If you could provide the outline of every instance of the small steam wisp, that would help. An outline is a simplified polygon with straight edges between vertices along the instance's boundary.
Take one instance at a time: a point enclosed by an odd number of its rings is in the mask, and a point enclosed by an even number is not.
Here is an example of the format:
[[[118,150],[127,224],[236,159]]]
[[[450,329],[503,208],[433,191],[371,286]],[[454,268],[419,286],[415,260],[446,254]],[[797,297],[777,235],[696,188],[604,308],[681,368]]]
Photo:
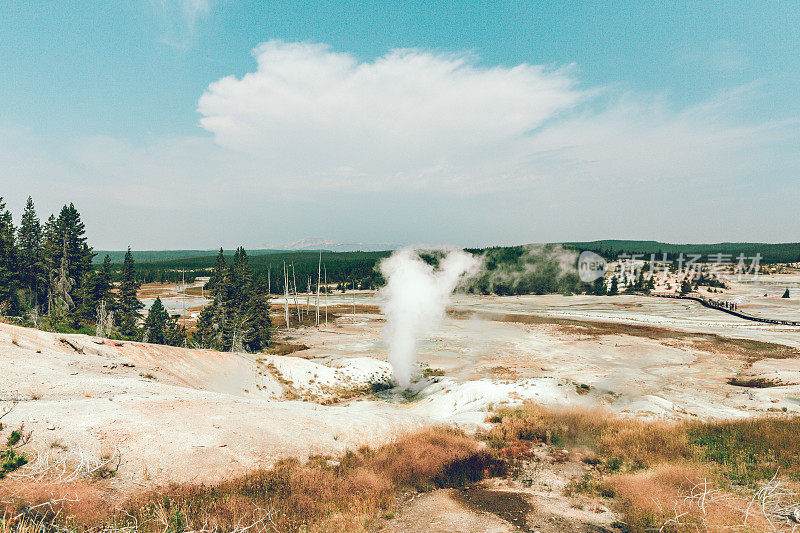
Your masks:
[[[443,318],[448,301],[459,281],[476,273],[482,261],[467,252],[457,249],[436,249],[444,255],[435,269],[420,257],[418,249],[402,248],[380,263],[380,269],[387,283],[380,291],[381,309],[387,320],[384,330],[384,339],[389,347],[389,361],[393,368],[394,376],[400,387],[407,388],[410,384],[416,358],[419,339],[436,328]]]

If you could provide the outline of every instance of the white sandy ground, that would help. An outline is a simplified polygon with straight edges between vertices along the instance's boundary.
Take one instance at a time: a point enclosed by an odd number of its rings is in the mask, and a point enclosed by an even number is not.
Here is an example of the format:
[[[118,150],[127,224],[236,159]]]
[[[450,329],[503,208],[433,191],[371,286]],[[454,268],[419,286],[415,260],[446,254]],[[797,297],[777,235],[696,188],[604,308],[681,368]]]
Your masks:
[[[572,296],[479,297],[460,296],[452,303],[460,318],[446,318],[436,332],[420,344],[420,362],[445,374],[416,381],[412,397],[391,389],[333,405],[287,400],[289,396],[327,401],[387,379],[390,372],[380,334],[384,318],[366,308],[331,319],[327,328],[306,328],[277,337],[311,347],[288,356],[253,355],[185,349],[41,332],[0,323],[0,398],[7,407],[14,398],[20,401],[3,422],[33,430],[33,448],[47,449],[53,442],[97,456],[117,450],[122,458],[119,481],[212,480],[273,463],[278,457],[337,453],[363,444],[378,445],[409,429],[443,422],[470,429],[484,425],[489,411],[529,400],[552,406],[602,406],[624,415],[666,419],[746,417],[777,410],[800,411],[800,361],[763,359],[750,366],[741,355],[710,351],[676,339],[655,339],[621,333],[591,335],[549,323],[499,322],[496,317],[507,313],[667,327],[682,332],[708,333],[800,346],[800,329],[747,322],[690,302],[632,296],[604,297]],[[735,387],[725,381],[736,375],[777,378],[787,385],[763,389]],[[330,304],[352,303],[352,295],[330,297]],[[357,303],[375,305],[371,294],[357,294]]]
[[[276,400],[283,394],[283,386],[250,355],[175,348],[139,343],[118,343],[81,335],[57,335],[0,323],[0,396],[7,407],[13,399],[21,400],[3,422],[13,426],[24,423],[26,430],[33,430],[32,448],[47,449],[53,442],[97,456],[118,450],[122,458],[121,474],[139,482],[173,480],[211,480],[271,464],[279,457],[339,453],[362,444],[377,445],[390,440],[396,434],[423,425],[424,419],[399,407],[370,401],[330,407],[305,402]],[[66,339],[83,354],[60,340]],[[298,366],[308,363],[298,358]]]

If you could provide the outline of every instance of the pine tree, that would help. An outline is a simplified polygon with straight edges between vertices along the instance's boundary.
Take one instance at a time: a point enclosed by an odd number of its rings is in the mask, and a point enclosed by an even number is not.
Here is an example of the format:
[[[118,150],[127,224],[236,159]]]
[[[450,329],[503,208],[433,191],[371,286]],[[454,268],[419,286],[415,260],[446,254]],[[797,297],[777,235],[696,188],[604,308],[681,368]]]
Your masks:
[[[177,316],[170,316],[167,321],[167,326],[165,334],[164,344],[175,346],[182,346],[185,344],[187,337],[186,330],[178,321]]]
[[[6,208],[2,197],[0,197],[0,314],[15,315],[19,313],[19,304],[17,296],[19,276],[19,266],[17,262],[12,215]]]
[[[259,351],[268,344],[270,324],[268,295],[261,279],[257,287],[254,283],[252,270],[245,250],[240,246],[235,252],[231,264],[227,267],[221,248],[217,257],[213,274],[206,287],[210,289],[213,299],[212,304],[201,312],[194,338],[200,346],[224,351],[245,349],[253,351]]]
[[[44,235],[46,260],[50,289],[49,307],[52,308],[55,279],[64,278],[60,271],[61,267],[65,265],[67,269],[66,278],[73,280],[69,295],[75,306],[70,315],[75,327],[80,321],[93,318],[94,314],[94,306],[89,297],[88,288],[89,274],[92,268],[92,261],[94,254],[88,245],[85,233],[85,226],[74,204],[63,206],[57,218],[51,217],[45,227]]]
[[[54,288],[56,273],[58,266],[55,261],[60,247],[60,243],[58,239],[55,216],[51,214],[43,227],[43,264],[45,271],[46,284],[47,310],[48,316],[54,310]]]
[[[143,308],[143,304],[138,300],[137,292],[140,286],[140,284],[136,278],[135,265],[133,257],[129,246],[124,258],[120,279],[119,296],[117,305],[119,318],[119,329],[121,334],[129,338],[134,338],[137,333],[139,319],[139,315],[138,311]]]
[[[47,276],[44,261],[44,253],[43,230],[36,212],[32,198],[29,195],[17,232],[17,239],[20,269],[20,282],[27,292],[27,307],[33,308],[43,303],[46,296]]]
[[[223,285],[224,290],[219,291],[222,295],[223,319],[221,323],[221,344],[220,349],[226,351],[244,349],[248,336],[247,332],[248,308],[251,299],[252,281],[252,271],[245,250],[240,246],[235,253]]]
[[[594,281],[593,288],[593,295],[606,295],[605,281],[604,277],[600,277]]]
[[[103,264],[93,273],[90,291],[91,299],[96,305],[105,300],[107,307],[114,309],[113,300],[111,291],[112,283],[111,260],[108,254],[105,254]]]
[[[85,227],[73,203],[63,206],[56,221],[56,228],[59,244],[66,242],[65,252],[67,256],[69,265],[69,276],[76,280],[76,284],[80,286],[86,281],[85,276],[91,269],[91,262],[94,255],[91,249],[87,244],[85,233]],[[59,264],[61,258],[59,254],[57,258]]]
[[[681,283],[680,288],[680,295],[684,295],[692,291],[692,284],[690,279],[684,278]]]
[[[213,305],[207,307],[202,310],[198,318],[194,335],[194,339],[197,344],[204,348],[211,348],[215,347],[216,333],[214,318],[215,310]]]
[[[158,344],[165,344],[168,326],[168,322],[170,321],[170,317],[158,296],[149,310],[144,322],[144,335],[147,342]]]
[[[245,324],[244,345],[247,350],[253,352],[259,352],[268,347],[271,333],[270,304],[267,288],[260,277],[253,285],[248,306]]]
[[[226,276],[227,272],[223,249],[220,248],[215,261],[215,265],[209,280],[205,286],[206,290],[211,291],[213,297],[216,298],[218,289],[221,286],[223,278]]]
[[[608,295],[617,295],[618,293],[618,281],[616,276],[613,276],[611,280],[610,287],[608,291]]]

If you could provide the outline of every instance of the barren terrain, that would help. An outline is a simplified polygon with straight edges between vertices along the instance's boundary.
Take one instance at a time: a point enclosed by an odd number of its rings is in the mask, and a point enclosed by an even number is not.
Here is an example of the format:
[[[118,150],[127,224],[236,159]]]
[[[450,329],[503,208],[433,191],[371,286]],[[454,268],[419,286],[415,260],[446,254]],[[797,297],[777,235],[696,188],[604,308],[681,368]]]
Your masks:
[[[391,375],[380,333],[384,323],[375,294],[364,292],[329,296],[329,324],[276,331],[276,343],[301,348],[287,355],[226,353],[50,333],[0,323],[0,394],[5,405],[17,404],[3,421],[32,431],[33,461],[26,472],[58,463],[115,461],[118,472],[113,482],[121,488],[173,481],[215,481],[273,464],[278,458],[339,454],[362,445],[378,446],[409,430],[436,424],[456,425],[469,431],[488,427],[487,417],[500,408],[518,406],[527,400],[546,406],[600,406],[627,417],[666,420],[738,419],[773,412],[800,412],[800,331],[796,328],[749,322],[687,301],[635,296],[457,296],[440,328],[420,345],[418,379],[407,392],[387,388]],[[597,502],[579,510],[562,495],[563,488],[586,467],[577,462],[538,471],[531,487],[511,486],[491,480],[463,495],[455,489],[437,491],[412,499],[382,525],[384,531],[511,531],[522,528],[506,511],[519,498],[532,503],[528,524],[540,520],[539,531],[571,531],[581,526],[601,528],[613,523],[614,514]],[[767,302],[789,316],[797,312],[797,297],[778,302],[774,296]],[[764,294],[761,287],[749,288],[739,294]],[[274,298],[276,315],[283,302]],[[497,491],[515,494],[503,500]]]

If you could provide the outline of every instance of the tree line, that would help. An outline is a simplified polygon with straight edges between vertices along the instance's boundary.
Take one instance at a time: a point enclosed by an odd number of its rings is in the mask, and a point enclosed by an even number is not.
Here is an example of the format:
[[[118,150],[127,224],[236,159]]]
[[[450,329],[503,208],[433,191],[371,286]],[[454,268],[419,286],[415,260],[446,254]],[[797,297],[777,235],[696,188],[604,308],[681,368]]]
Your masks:
[[[59,331],[92,333],[89,327],[97,321],[98,308],[118,316],[115,328],[123,338],[135,336],[138,325],[138,312],[142,305],[137,298],[138,283],[134,277],[131,256],[121,273],[118,287],[113,287],[111,264],[108,257],[97,269],[91,264],[95,254],[87,242],[85,226],[78,211],[72,203],[63,206],[57,215],[51,214],[43,224],[36,212],[33,200],[29,196],[18,227],[14,226],[11,213],[7,210],[4,201],[0,197],[0,313],[5,316],[20,317],[35,326]]]
[[[203,309],[198,319],[194,340],[200,346],[221,351],[246,351],[259,352],[268,346],[271,328],[270,307],[267,282],[262,275],[255,275],[245,250],[240,247],[236,251],[230,263],[227,264],[222,248],[218,253],[212,274],[205,288],[211,292],[212,303]]]
[[[197,331],[189,335],[158,297],[145,315],[142,311],[144,306],[138,297],[142,277],[129,246],[121,266],[114,266],[107,254],[101,264],[93,265],[95,254],[87,241],[85,226],[78,211],[72,203],[63,206],[57,216],[53,213],[43,224],[37,214],[32,197],[28,199],[18,227],[14,225],[12,215],[0,196],[0,315],[17,319],[26,325],[51,331],[92,334],[104,337],[180,346],[187,345],[224,350],[243,350],[260,351],[268,346],[271,328],[269,295],[262,276],[254,276],[244,248],[238,248],[229,267],[220,251],[208,287],[214,300],[200,314]]]

